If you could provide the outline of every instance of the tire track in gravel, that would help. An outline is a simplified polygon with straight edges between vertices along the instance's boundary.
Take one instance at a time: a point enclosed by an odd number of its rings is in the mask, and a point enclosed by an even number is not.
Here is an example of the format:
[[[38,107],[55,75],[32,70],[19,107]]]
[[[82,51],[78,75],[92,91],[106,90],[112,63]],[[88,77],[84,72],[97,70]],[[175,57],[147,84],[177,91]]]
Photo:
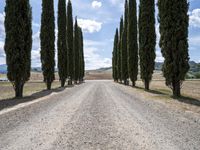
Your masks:
[[[0,130],[2,134],[0,134],[0,150],[16,150],[39,149],[50,149],[51,145],[56,139],[59,133],[63,127],[63,124],[69,120],[73,114],[79,107],[80,103],[81,104],[93,87],[93,85],[84,84],[71,89],[67,89],[64,93],[52,96],[46,100],[37,103],[10,113],[3,116],[4,122],[1,122],[0,126]],[[8,125],[6,131],[2,131],[5,127],[3,129],[2,124]],[[12,121],[17,121],[16,124]],[[14,124],[12,127],[12,122]]]

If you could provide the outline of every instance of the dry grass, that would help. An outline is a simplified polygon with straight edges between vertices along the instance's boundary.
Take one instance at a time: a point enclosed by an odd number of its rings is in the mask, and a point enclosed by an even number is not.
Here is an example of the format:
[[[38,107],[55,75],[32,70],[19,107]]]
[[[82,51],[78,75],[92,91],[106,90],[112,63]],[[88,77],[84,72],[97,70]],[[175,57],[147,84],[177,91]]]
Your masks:
[[[35,93],[40,92],[46,89],[46,87],[45,83],[41,82],[29,82],[25,84],[24,91],[24,96],[27,97],[25,96],[30,96]],[[10,99],[14,97],[15,95],[15,93],[11,83],[7,82],[0,82],[0,100],[6,99]],[[59,87],[60,85],[61,84],[57,81],[53,83],[52,88],[54,89]]]
[[[188,80],[184,82],[182,86],[182,91],[181,91],[183,96],[192,98],[197,99],[199,99],[200,101],[200,80]],[[162,95],[171,96],[172,94],[172,92],[170,88],[165,85],[165,81],[163,80],[155,80],[151,82],[150,87],[151,91],[159,94],[160,93]],[[143,83],[142,81],[137,81],[137,86],[140,88],[144,88]]]
[[[112,75],[111,72],[103,72],[93,71],[90,71],[86,72],[86,74],[85,79],[88,80],[111,80],[112,79]]]

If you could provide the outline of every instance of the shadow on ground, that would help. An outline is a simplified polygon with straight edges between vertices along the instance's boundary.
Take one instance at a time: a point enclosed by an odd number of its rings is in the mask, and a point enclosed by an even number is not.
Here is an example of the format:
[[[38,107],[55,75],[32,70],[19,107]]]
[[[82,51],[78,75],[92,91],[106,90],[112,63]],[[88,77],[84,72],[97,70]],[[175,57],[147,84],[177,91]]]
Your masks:
[[[200,106],[200,100],[193,98],[185,96],[181,96],[180,98],[174,98],[177,100],[184,103],[193,105],[198,106]]]
[[[193,97],[183,96],[179,97],[179,98],[171,96],[171,98],[173,98],[173,99],[183,103],[192,105],[196,106],[200,106],[200,100],[199,99],[191,98]],[[165,96],[170,96],[169,94],[161,91],[155,90],[150,90],[148,91],[143,88],[144,87],[139,87],[137,86],[134,88],[138,89],[143,90],[149,93],[154,94]]]
[[[69,88],[67,87],[63,88],[58,88],[50,90],[45,90],[37,92],[29,96],[28,96],[18,99],[15,98],[7,99],[0,100],[0,110],[14,106],[18,104],[19,104],[35,100],[36,99],[44,97],[51,94],[52,93],[57,93],[61,92],[65,90],[65,88]]]

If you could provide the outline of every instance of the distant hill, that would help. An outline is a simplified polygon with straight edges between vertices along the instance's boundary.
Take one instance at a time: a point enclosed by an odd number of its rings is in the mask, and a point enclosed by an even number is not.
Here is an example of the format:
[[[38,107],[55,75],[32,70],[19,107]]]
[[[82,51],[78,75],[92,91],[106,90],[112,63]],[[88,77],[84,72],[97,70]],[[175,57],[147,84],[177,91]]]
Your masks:
[[[200,63],[197,63],[193,61],[191,61],[189,62],[190,66],[190,72],[191,72],[195,73],[200,72]],[[161,70],[162,68],[163,63],[161,63],[157,62],[155,65],[155,70]]]
[[[191,61],[189,62],[190,66],[190,72],[194,72],[195,73],[200,72],[200,63],[197,63],[193,61]],[[162,70],[163,63],[161,62],[156,62],[155,65],[155,70],[160,71]],[[109,67],[105,68],[100,68],[94,71],[104,72],[102,71],[110,71],[111,70],[112,72],[112,67]]]
[[[193,73],[200,73],[200,63],[197,63],[193,61],[191,61],[189,62],[190,66],[190,71],[188,72]],[[85,72],[90,71],[105,72],[112,72],[112,67],[107,67],[105,68],[101,68],[94,70],[88,70]],[[4,63],[4,65],[0,65],[0,73],[4,74],[7,73],[7,67]],[[160,71],[161,71],[163,63],[160,62],[156,62],[155,66],[155,70]],[[31,71],[34,72],[42,72],[41,67],[33,67]],[[57,68],[55,69],[56,73],[58,71]]]
[[[6,74],[7,72],[7,65],[0,65],[0,73],[2,74]]]

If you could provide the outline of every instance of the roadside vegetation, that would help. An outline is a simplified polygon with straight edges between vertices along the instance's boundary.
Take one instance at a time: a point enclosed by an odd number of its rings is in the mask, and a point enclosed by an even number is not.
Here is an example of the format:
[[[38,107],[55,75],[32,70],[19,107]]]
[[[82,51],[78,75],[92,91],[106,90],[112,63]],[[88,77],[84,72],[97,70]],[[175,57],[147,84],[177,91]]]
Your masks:
[[[43,80],[46,85],[46,90],[51,90],[53,81],[55,80],[55,69],[56,63],[58,63],[58,73],[61,87],[65,87],[65,83],[68,79],[68,85],[82,83],[84,78],[85,66],[84,64],[83,35],[81,27],[79,27],[77,20],[74,27],[74,19],[72,13],[72,4],[70,0],[68,0],[67,9],[66,8],[66,0],[58,0],[58,39],[57,43],[58,49],[58,62],[55,62],[55,19],[54,4],[54,0],[49,1],[43,0],[42,1],[41,28],[40,37],[41,49],[40,56],[42,65],[41,70],[43,74]],[[32,39],[32,11],[29,0],[20,0],[16,2],[15,0],[6,0],[5,13],[5,31],[6,33],[5,48],[7,67],[7,77],[14,89],[16,98],[21,98],[26,91],[27,86],[24,85],[30,80],[31,76],[31,61]],[[44,87],[39,85],[38,85],[40,87]]]
[[[148,2],[144,0],[140,0],[139,11],[139,19],[136,18],[137,14],[136,0],[125,1],[123,20],[121,17],[120,26],[120,33],[116,32],[115,36],[113,52],[113,77],[115,82],[123,83],[128,86],[128,79],[131,79],[133,87],[135,86],[135,81],[137,80],[138,72],[138,65],[135,64],[140,63],[140,75],[143,82],[145,90],[149,91],[153,73],[155,69],[156,48],[155,9],[155,0],[149,0]],[[161,35],[159,44],[162,54],[164,58],[164,63],[162,66],[162,72],[165,79],[165,83],[172,91],[174,97],[181,97],[181,88],[184,81],[186,77],[188,77],[188,72],[190,68],[189,60],[188,45],[188,31],[189,23],[188,10],[189,8],[187,0],[180,1],[168,0],[158,0],[157,4],[159,12],[158,15],[158,21],[160,24],[159,30]],[[138,48],[136,43],[139,43],[139,61],[138,58]],[[119,38],[118,43],[116,43],[117,35]],[[137,22],[139,27],[139,31],[137,31]],[[195,77],[199,76],[198,72]],[[137,37],[137,36],[139,36],[139,42]],[[120,61],[118,64],[116,60]],[[122,45],[118,47],[116,45]]]

